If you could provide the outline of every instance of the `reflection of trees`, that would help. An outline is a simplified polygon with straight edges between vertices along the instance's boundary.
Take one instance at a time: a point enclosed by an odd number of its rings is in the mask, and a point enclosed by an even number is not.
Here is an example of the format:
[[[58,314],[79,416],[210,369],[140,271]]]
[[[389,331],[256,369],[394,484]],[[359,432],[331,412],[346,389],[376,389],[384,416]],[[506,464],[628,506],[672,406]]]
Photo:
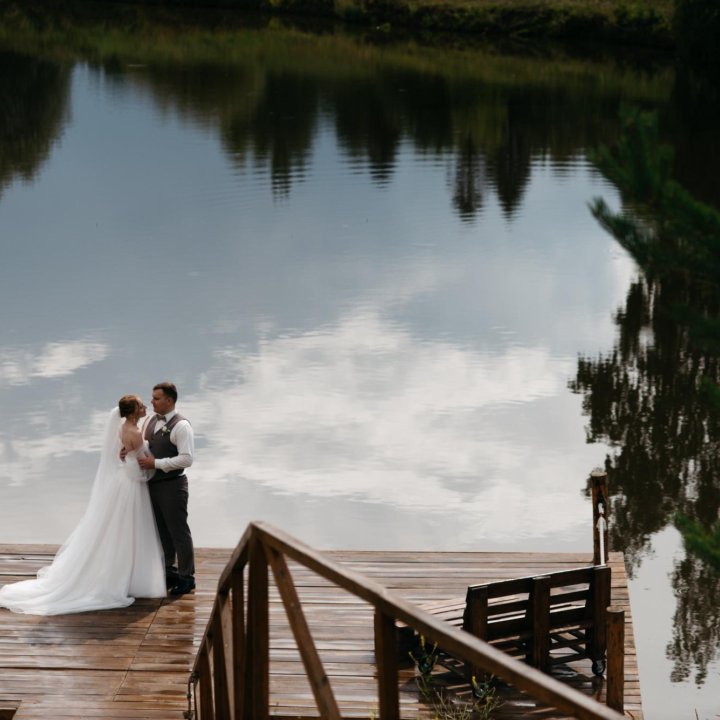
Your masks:
[[[618,448],[617,453],[606,459],[613,493],[613,523],[610,530],[612,545],[625,551],[630,568],[637,563],[651,536],[666,526],[677,511],[691,509],[693,516],[717,517],[718,499],[712,491],[720,472],[720,434],[713,409],[705,400],[701,377],[719,374],[717,357],[690,347],[687,332],[674,320],[673,309],[688,293],[686,277],[651,281],[641,277],[629,288],[624,309],[617,314],[618,340],[612,353],[595,359],[579,358],[576,378],[571,384],[571,389],[584,395],[583,406],[589,420],[588,440],[606,442]]]
[[[17,54],[2,52],[0,56],[0,104],[3,108],[0,114],[0,191],[18,177],[29,181],[47,158],[53,144],[60,134],[67,115],[70,69],[53,62]]]
[[[403,120],[397,102],[392,93],[393,82],[381,80],[377,83],[362,81],[351,86],[342,83],[331,89],[336,129],[340,144],[352,159],[367,159],[371,175],[379,184],[385,184],[392,175],[398,146],[402,133]]]
[[[306,77],[289,74],[268,74],[263,85],[263,92],[254,104],[251,114],[243,114],[242,120],[236,115],[224,129],[224,139],[231,152],[241,152],[251,146],[258,165],[267,163],[270,169],[273,190],[276,194],[285,195],[289,193],[292,179],[301,177],[311,148],[319,108],[316,84]]]
[[[615,107],[622,96],[653,104],[666,97],[668,84],[664,71],[629,70],[622,65],[563,57],[503,56],[489,49],[435,48],[389,41],[376,48],[367,38],[349,38],[334,32],[314,36],[307,28],[258,28],[266,21],[221,11],[193,11],[118,5],[111,7],[23,2],[11,4],[0,13],[0,39],[9,46],[31,52],[33,48],[62,59],[79,57],[108,73],[107,81],[146,89],[159,106],[196,122],[217,128],[231,161],[244,166],[250,156],[260,171],[270,171],[274,193],[287,193],[302,176],[321,121],[334,126],[340,146],[352,158],[366,164],[374,181],[384,185],[392,175],[402,143],[412,143],[419,153],[440,158],[450,169],[452,202],[464,219],[471,219],[494,192],[507,217],[513,217],[530,179],[531,159],[539,156],[560,167],[616,131]],[[27,113],[38,122],[51,114],[53,93],[35,93],[45,104],[40,113]],[[35,80],[18,74],[17,86],[30,87]],[[19,150],[23,162],[32,164],[32,153]]]
[[[514,215],[520,204],[526,186],[530,178],[531,166],[531,149],[527,134],[523,132],[523,128],[515,128],[511,126],[505,134],[502,143],[492,154],[488,169],[494,183],[502,209],[508,219]],[[508,113],[509,120],[515,113]],[[539,152],[546,148],[537,148]]]
[[[193,121],[218,126],[227,154],[240,165],[252,156],[256,169],[270,171],[274,193],[287,194],[303,174],[322,120],[333,122],[339,145],[352,161],[366,164],[374,181],[383,186],[392,176],[402,142],[411,142],[419,153],[448,160],[452,203],[463,220],[472,220],[493,192],[508,219],[514,217],[530,178],[533,157],[544,157],[560,166],[612,134],[618,126],[613,103],[593,93],[593,85],[569,92],[563,87],[540,88],[481,79],[458,78],[435,71],[389,68],[373,64],[360,71],[341,68],[335,73],[318,73],[316,64],[275,62],[269,50],[265,62],[209,65],[154,65],[126,75],[126,81],[148,89],[165,112],[171,108]]]
[[[612,353],[595,358],[580,358],[572,390],[583,394],[583,408],[589,420],[588,440],[608,442],[618,450],[606,460],[613,494],[612,545],[625,551],[632,567],[652,535],[671,523],[679,511],[706,529],[717,523],[720,506],[720,404],[713,401],[720,373],[720,214],[692,199],[671,177],[671,152],[658,146],[657,124],[641,113],[626,113],[626,130],[614,152],[597,155],[603,171],[620,187],[625,212],[613,213],[599,200],[592,207],[597,218],[637,260],[642,273],[629,289],[623,309],[617,314],[618,337]],[[686,679],[695,667],[696,681],[702,682],[709,662],[717,655],[720,639],[718,625],[720,578],[692,555],[676,565],[672,579],[677,601],[673,640],[667,651],[674,663],[673,680]]]
[[[688,556],[676,565],[672,578],[672,584],[677,600],[677,605],[673,620],[673,638],[667,649],[668,656],[674,663],[671,679],[678,682],[687,680],[693,671],[696,684],[701,685],[706,679],[708,667],[715,659],[720,642],[720,575],[693,556]]]
[[[486,181],[485,157],[480,154],[471,137],[466,137],[457,150],[453,187],[454,187],[453,204],[463,220],[469,220],[476,216],[482,208],[484,188]]]

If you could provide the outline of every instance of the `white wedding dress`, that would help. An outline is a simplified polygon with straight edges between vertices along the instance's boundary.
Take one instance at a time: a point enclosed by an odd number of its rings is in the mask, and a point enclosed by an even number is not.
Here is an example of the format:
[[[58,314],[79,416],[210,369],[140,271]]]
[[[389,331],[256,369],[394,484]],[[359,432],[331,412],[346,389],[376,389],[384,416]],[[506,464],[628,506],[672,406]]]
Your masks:
[[[51,565],[41,569],[35,579],[14,583],[0,588],[0,606],[16,612],[40,615],[53,615],[125,607],[133,603],[136,597],[164,597],[166,593],[163,553],[152,510],[147,484],[147,475],[138,465],[136,452],[129,453],[124,463],[119,460],[121,419],[117,407],[111,413],[106,430],[100,461],[86,511],[78,525],[57,553]],[[147,452],[143,447],[138,453]]]

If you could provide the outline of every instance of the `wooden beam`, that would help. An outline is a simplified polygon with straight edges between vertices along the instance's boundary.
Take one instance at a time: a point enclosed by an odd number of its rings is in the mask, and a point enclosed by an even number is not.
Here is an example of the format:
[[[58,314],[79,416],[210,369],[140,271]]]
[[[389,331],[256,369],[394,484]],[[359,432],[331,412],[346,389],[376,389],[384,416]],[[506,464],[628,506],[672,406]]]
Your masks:
[[[318,709],[323,720],[339,720],[341,716],[329,680],[324,669],[302,609],[298,595],[284,557],[275,550],[270,549],[268,555],[275,581],[285,609]]]
[[[602,660],[606,654],[607,646],[607,610],[611,600],[611,570],[608,565],[596,566],[593,570],[591,605],[592,628],[590,632],[590,645],[588,652],[592,660]]]
[[[463,629],[481,640],[487,641],[488,637],[488,606],[489,602],[488,587],[479,586],[477,587],[469,587],[466,594],[466,607],[463,620]],[[482,668],[475,666],[470,666],[470,681],[474,678],[480,680],[483,673]]]
[[[606,675],[607,679],[607,705],[620,713],[624,713],[624,679],[625,675],[624,662],[624,643],[625,613],[623,609],[611,607],[608,611],[607,618],[608,622],[607,645],[607,654],[608,658]]]
[[[375,641],[375,651],[378,674],[378,691],[379,711],[381,720],[400,720],[399,700],[397,642],[397,627],[393,617],[376,610],[374,617]]]
[[[241,718],[243,706],[245,670],[247,660],[246,653],[244,584],[244,568],[240,565],[235,567],[231,575],[230,580],[232,611],[232,626],[231,635],[233,664],[232,662],[233,714],[234,720]]]
[[[218,592],[228,591],[232,572],[237,567],[243,566],[247,563],[249,550],[250,539],[253,532],[253,524],[249,524],[220,576],[218,583]]]
[[[542,670],[546,670],[549,664],[550,632],[550,590],[551,578],[546,575],[533,578],[528,612],[531,629],[531,644],[530,661],[533,666]]]
[[[212,678],[209,661],[209,656],[206,639],[202,644],[198,655],[199,661],[199,679],[200,701],[200,720],[215,720],[212,692]]]
[[[215,706],[215,712],[217,720],[230,720],[231,716],[230,703],[230,695],[228,683],[228,670],[232,665],[232,658],[228,657],[229,651],[229,643],[223,629],[223,616],[227,615],[228,598],[227,594],[219,594],[216,598],[212,614],[212,645],[213,667],[213,683]]]
[[[244,720],[268,720],[269,716],[269,618],[268,595],[268,567],[262,537],[254,532],[249,543],[249,572],[247,632],[246,636],[244,698]]]

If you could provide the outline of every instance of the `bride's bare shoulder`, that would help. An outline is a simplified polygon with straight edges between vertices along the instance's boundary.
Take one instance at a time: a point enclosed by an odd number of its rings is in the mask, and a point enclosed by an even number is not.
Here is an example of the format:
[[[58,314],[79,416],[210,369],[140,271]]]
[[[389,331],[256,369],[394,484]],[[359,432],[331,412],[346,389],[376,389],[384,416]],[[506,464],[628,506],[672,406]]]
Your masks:
[[[125,423],[121,430],[121,438],[123,445],[128,451],[136,450],[143,445],[143,439],[140,430],[133,424]]]

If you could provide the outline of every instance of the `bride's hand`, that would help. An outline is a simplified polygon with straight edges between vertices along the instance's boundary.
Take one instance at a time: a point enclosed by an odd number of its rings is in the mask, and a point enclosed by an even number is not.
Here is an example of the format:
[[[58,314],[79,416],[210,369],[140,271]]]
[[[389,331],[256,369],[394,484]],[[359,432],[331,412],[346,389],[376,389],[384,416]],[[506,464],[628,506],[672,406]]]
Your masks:
[[[120,460],[124,463],[128,452],[128,450],[123,446],[122,446],[119,455]]]

